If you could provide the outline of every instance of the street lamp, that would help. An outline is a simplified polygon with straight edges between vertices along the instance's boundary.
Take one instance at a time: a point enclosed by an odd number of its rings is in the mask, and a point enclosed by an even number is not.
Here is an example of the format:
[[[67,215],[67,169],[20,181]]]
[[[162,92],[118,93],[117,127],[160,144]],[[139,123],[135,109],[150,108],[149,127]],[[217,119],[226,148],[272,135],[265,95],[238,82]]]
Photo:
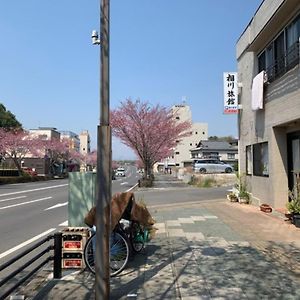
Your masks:
[[[111,161],[112,157],[111,152],[111,130],[109,122],[109,115],[110,111],[109,106],[109,4],[110,0],[101,0],[100,5],[100,40],[97,31],[92,31],[92,41],[95,46],[101,44],[100,59],[100,123],[98,127],[97,142],[97,172],[96,195],[96,242],[95,265],[95,300],[108,300],[110,293],[110,279],[109,256],[110,219],[111,210],[110,206],[111,200]]]

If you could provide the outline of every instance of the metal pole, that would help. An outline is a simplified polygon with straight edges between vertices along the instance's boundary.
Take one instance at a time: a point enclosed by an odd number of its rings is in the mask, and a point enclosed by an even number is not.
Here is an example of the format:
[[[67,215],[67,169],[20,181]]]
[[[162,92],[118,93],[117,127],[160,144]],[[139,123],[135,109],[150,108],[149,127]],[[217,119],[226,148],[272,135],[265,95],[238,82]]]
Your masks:
[[[53,272],[53,277],[56,279],[60,279],[62,275],[62,234],[61,232],[58,232],[54,233],[54,253]]]
[[[96,272],[95,291],[95,300],[108,300],[110,295],[110,279],[109,256],[110,219],[111,187],[111,131],[109,123],[109,115],[110,111],[109,106],[109,0],[101,0],[100,9],[100,38],[101,42],[100,65],[100,124],[98,128],[97,159],[97,183],[96,190],[97,196],[96,201],[96,257],[95,274]]]

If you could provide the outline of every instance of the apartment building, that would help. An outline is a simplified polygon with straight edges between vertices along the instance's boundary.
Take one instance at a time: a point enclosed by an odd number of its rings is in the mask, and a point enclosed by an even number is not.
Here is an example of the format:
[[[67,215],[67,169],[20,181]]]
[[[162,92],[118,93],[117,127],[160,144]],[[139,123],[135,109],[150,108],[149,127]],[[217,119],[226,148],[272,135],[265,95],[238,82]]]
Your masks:
[[[60,136],[61,140],[64,139],[68,140],[69,144],[69,148],[71,151],[71,149],[76,151],[79,152],[80,150],[80,141],[79,137],[76,133],[69,131],[60,131]]]
[[[82,154],[86,154],[90,153],[90,136],[88,131],[86,130],[85,130],[81,132],[79,136],[80,144],[80,153]]]
[[[57,131],[57,128],[51,127],[39,127],[36,129],[30,129],[29,132],[31,135],[39,138],[45,140],[60,139],[61,135],[59,131]]]
[[[191,107],[184,103],[182,104],[175,105],[171,108],[175,119],[181,122],[189,121],[192,125],[189,135],[175,142],[178,144],[174,150],[173,158],[169,160],[173,161],[176,167],[184,167],[184,163],[191,160],[190,149],[195,148],[198,144],[200,140],[206,140],[208,137],[208,123],[192,123],[192,113],[190,108]]]
[[[300,0],[264,0],[259,7],[237,42],[236,48],[238,68],[239,94],[239,163],[240,172],[245,173],[249,190],[252,194],[252,199],[258,203],[267,203],[276,208],[284,208],[288,198],[288,190],[293,188],[300,170],[300,79],[299,56],[300,20]]]

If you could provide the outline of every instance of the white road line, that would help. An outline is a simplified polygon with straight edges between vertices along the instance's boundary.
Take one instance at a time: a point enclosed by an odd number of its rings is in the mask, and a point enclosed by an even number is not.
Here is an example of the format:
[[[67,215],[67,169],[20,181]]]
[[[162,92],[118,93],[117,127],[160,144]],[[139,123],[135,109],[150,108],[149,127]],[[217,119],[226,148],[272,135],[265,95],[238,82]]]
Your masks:
[[[43,198],[35,200],[24,202],[16,204],[10,205],[11,206],[0,207],[0,211],[1,210],[14,207],[23,205],[37,202],[47,200],[53,198],[51,197],[45,197],[47,198]]]
[[[68,220],[66,220],[66,221],[58,225],[59,226],[68,226]]]
[[[64,206],[68,204],[68,202],[63,202],[65,203],[59,203],[51,207],[44,209],[44,211],[49,210],[60,207]]]
[[[50,228],[50,229],[28,240],[6,251],[0,254],[0,259],[1,259],[6,256],[10,254],[27,245],[37,240],[42,237],[47,235],[51,232],[57,229],[53,228]]]
[[[14,200],[28,197],[26,196],[21,196],[17,197],[5,199],[0,200],[0,202],[2,202]]]
[[[120,185],[124,185],[129,183],[127,182],[124,182],[120,183]]]
[[[17,194],[26,193],[30,192],[43,190],[55,188],[60,187],[66,186],[69,184],[61,184],[63,185],[58,185],[54,186],[46,187],[35,189],[21,191],[9,193],[4,194],[0,194],[0,197],[5,196]]]

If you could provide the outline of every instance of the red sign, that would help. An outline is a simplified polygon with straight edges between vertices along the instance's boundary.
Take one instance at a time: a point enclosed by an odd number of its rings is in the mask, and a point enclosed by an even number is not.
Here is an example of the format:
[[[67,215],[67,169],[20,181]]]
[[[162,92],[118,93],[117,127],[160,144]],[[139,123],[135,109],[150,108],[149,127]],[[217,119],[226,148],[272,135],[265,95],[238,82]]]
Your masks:
[[[63,247],[66,249],[81,249],[81,241],[64,241],[64,243]]]
[[[63,262],[63,266],[66,267],[82,267],[82,260],[80,259],[67,259],[69,260],[64,260]]]

